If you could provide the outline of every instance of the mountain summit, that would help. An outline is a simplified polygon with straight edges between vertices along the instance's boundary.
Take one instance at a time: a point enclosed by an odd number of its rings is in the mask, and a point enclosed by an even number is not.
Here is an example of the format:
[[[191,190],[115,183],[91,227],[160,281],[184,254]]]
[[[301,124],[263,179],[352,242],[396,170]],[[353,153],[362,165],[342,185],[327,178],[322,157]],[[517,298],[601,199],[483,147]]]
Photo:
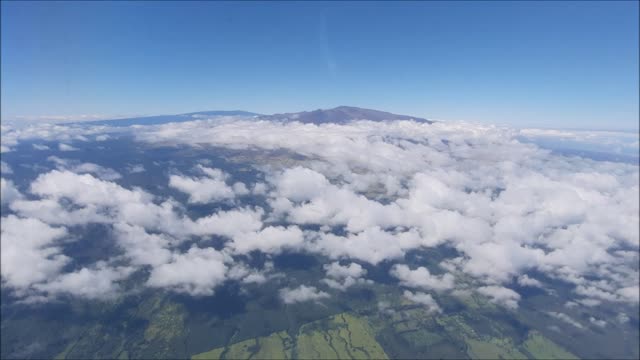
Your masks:
[[[308,111],[293,113],[288,113],[268,115],[262,115],[258,119],[281,121],[298,121],[304,123],[322,124],[323,123],[332,123],[343,124],[355,120],[368,120],[373,121],[396,120],[413,120],[421,122],[431,123],[433,122],[426,119],[411,116],[395,114],[376,110],[345,106],[340,106],[332,109],[320,109],[312,111]]]

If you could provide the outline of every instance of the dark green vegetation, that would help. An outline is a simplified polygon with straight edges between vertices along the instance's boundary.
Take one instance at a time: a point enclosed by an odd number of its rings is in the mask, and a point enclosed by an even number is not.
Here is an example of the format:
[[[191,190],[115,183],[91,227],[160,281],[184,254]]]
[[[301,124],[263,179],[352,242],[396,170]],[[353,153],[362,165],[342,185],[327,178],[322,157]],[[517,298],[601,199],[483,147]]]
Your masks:
[[[576,329],[531,310],[532,302],[523,301],[520,309],[514,312],[495,305],[478,295],[467,298],[433,295],[443,309],[443,313],[429,313],[424,306],[405,299],[397,285],[382,281],[333,293],[333,297],[318,303],[310,302],[288,305],[282,304],[276,291],[288,281],[280,277],[265,285],[244,286],[244,291],[236,284],[225,285],[214,296],[197,298],[160,291],[146,291],[111,302],[69,300],[64,303],[33,306],[18,305],[2,306],[2,358],[47,358],[70,359],[101,358],[164,358],[225,359],[316,358],[517,358],[562,359],[575,357],[598,358],[605,352],[613,353],[611,349],[596,348],[605,341],[621,344],[620,353],[634,353],[633,346],[637,332],[633,321],[622,326],[610,321],[606,332],[593,328]],[[276,266],[286,272],[292,281],[315,284],[322,275],[321,266],[325,259],[292,255],[282,255],[276,259]],[[531,298],[544,297],[553,307],[553,298],[548,295],[536,295]],[[616,340],[609,333],[616,333],[620,339]],[[559,327],[562,331],[552,330],[551,325]],[[533,319],[544,325],[537,325]]]

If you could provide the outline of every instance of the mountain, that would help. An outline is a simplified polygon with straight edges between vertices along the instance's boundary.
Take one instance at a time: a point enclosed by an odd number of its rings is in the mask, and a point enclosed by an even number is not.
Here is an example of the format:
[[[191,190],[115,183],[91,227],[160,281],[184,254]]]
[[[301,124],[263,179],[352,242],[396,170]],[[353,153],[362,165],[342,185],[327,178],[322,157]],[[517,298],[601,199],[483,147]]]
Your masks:
[[[207,111],[170,115],[163,115],[142,117],[93,121],[83,122],[81,124],[100,125],[123,126],[140,125],[154,125],[175,122],[182,122],[196,120],[202,117],[215,116],[240,116],[253,117],[261,114],[238,110],[233,110],[231,111]]]
[[[433,123],[427,119],[404,115],[400,115],[376,110],[345,106],[340,106],[332,109],[320,109],[307,112],[307,111],[295,113],[286,113],[270,115],[263,115],[258,117],[258,119],[280,121],[298,121],[304,123],[322,124],[323,123],[332,123],[343,124],[355,120],[369,120],[373,121],[396,120],[413,120],[421,122]]]
[[[373,121],[396,120],[411,120],[428,123],[432,123],[433,121],[417,117],[405,115],[400,115],[382,111],[346,106],[341,106],[331,109],[322,109],[293,113],[287,113],[268,115],[263,115],[251,112],[238,110],[228,111],[207,111],[170,115],[164,115],[130,118],[82,122],[81,124],[98,125],[123,126],[140,125],[155,125],[174,122],[182,122],[195,120],[212,116],[238,116],[256,118],[261,120],[278,121],[286,122],[291,121],[298,121],[304,123],[309,123],[318,124],[329,123],[344,124],[354,120],[368,120]]]

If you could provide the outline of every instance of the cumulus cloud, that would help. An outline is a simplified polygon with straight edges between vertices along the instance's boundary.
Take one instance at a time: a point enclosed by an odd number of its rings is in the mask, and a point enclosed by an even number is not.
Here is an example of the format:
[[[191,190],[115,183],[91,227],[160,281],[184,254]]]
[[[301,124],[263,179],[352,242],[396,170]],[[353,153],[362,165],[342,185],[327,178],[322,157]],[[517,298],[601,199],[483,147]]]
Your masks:
[[[139,188],[127,189],[113,182],[99,179],[89,174],[78,174],[68,171],[53,170],[37,177],[30,186],[30,193],[40,196],[40,200],[27,201],[14,204],[12,208],[17,212],[26,216],[35,217],[56,224],[77,224],[93,222],[102,223],[126,223],[143,227],[148,230],[160,231],[172,236],[181,237],[193,235],[200,236],[218,235],[232,237],[243,232],[258,231],[262,226],[261,217],[263,213],[262,209],[237,208],[233,210],[219,212],[193,220],[178,213],[177,204],[169,199],[158,203],[153,195]],[[73,203],[72,207],[67,206],[68,202]]]
[[[81,175],[68,171],[54,170],[38,177],[31,185],[30,192],[43,198],[36,200],[16,200],[11,205],[11,209],[22,216],[28,216],[36,225],[47,226],[44,222],[61,225],[79,225],[89,223],[112,224],[116,240],[129,264],[135,266],[151,266],[151,276],[148,282],[149,286],[170,288],[176,291],[194,294],[211,294],[216,286],[224,280],[226,268],[222,261],[222,255],[212,249],[193,249],[183,254],[171,248],[190,235],[205,236],[216,235],[232,237],[243,232],[254,232],[260,230],[262,210],[240,209],[219,212],[200,218],[195,221],[178,213],[175,205],[170,200],[157,205],[154,196],[139,189],[126,189],[112,182],[98,179],[88,174]],[[41,285],[39,290],[59,294],[68,282],[90,277],[89,269],[82,273],[82,278],[56,279],[56,285]],[[66,263],[67,257],[59,253],[58,257],[43,261],[44,266],[49,261],[56,260],[57,269]],[[188,273],[208,270],[210,274],[190,277]],[[92,294],[78,290],[75,295],[88,297]],[[116,274],[105,267],[99,274]],[[7,231],[13,229],[14,219],[10,218]],[[3,246],[5,246],[5,226],[3,218]],[[281,233],[273,234],[266,230],[267,235],[278,237]],[[7,237],[13,240],[12,234],[8,231]],[[12,252],[3,250],[3,256]],[[44,234],[48,228],[38,230]],[[3,268],[3,274],[11,272]],[[10,240],[6,245],[14,244]],[[75,288],[70,287],[69,293]]]
[[[518,302],[521,297],[518,293],[510,289],[504,287],[498,286],[483,286],[476,289],[479,293],[486,296],[490,298],[492,302],[503,306],[510,309],[518,309]]]
[[[434,276],[424,266],[414,269],[399,263],[391,271],[403,286],[420,290],[447,291],[455,289],[456,278],[464,278],[468,285],[507,308],[516,308],[521,295],[504,286],[545,286],[543,279],[550,278],[570,285],[574,303],[590,307],[606,303],[638,304],[639,194],[638,164],[611,163],[572,156],[562,156],[518,140],[524,133],[500,127],[459,123],[422,124],[409,121],[372,122],[361,121],[343,125],[329,124],[322,125],[219,119],[130,128],[137,140],[163,146],[171,145],[214,146],[265,154],[252,166],[266,174],[255,184],[235,183],[221,170],[198,165],[195,174],[175,174],[167,180],[170,186],[188,195],[189,204],[152,195],[149,190],[123,187],[100,175],[97,169],[74,163],[38,176],[29,188],[29,200],[15,198],[9,208],[21,217],[37,219],[51,228],[97,222],[114,226],[118,242],[131,266],[148,266],[156,273],[164,266],[182,267],[186,256],[201,258],[200,249],[197,255],[178,252],[173,243],[215,236],[224,237],[222,254],[241,255],[253,251],[276,253],[291,250],[322,254],[335,261],[356,261],[376,265],[386,261],[400,261],[408,251],[446,245],[457,253],[442,263],[449,273]],[[38,125],[19,129],[2,127],[2,147],[10,150],[26,138],[70,143],[116,132],[97,127],[51,126]],[[204,294],[213,292],[216,285],[241,270],[225,270],[213,283],[193,282],[186,277],[169,276],[173,268],[152,282],[182,292]],[[188,205],[223,201],[237,207],[191,219],[187,214]],[[266,198],[266,207],[250,207],[229,201],[250,192]],[[339,287],[347,285],[347,280],[327,273],[326,283]],[[281,161],[269,158],[273,150],[302,160]],[[141,239],[140,244],[127,240],[129,235]],[[528,274],[542,274],[534,280]]]
[[[453,289],[455,286],[455,277],[449,273],[446,273],[440,276],[432,275],[426,267],[419,267],[415,270],[411,270],[408,265],[398,264],[391,269],[390,274],[400,280],[400,284],[407,287],[438,291],[444,291]]]
[[[275,193],[272,197],[270,203],[276,215],[284,216],[290,222],[301,224],[324,224],[334,226],[344,225],[350,232],[359,232],[377,226],[385,228],[394,226],[402,223],[401,213],[395,203],[386,206],[355,193],[350,189],[330,184],[325,176],[311,169],[301,167],[289,168],[269,180],[275,188]]]
[[[49,150],[51,149],[47,146],[42,144],[32,144],[33,148],[36,150],[44,151],[45,150]]]
[[[372,283],[372,281],[362,278],[367,274],[367,270],[363,268],[360,264],[355,263],[351,263],[348,265],[343,266],[338,262],[334,262],[323,266],[326,273],[327,278],[321,280],[330,287],[339,290],[343,291],[354,285]]]
[[[543,286],[541,282],[533,278],[530,278],[528,275],[524,274],[517,278],[517,283],[522,286],[535,287],[541,288]]]
[[[229,245],[235,253],[242,254],[246,254],[252,251],[257,250],[270,254],[276,254],[286,249],[293,249],[300,248],[303,243],[304,239],[302,231],[296,226],[282,227],[280,226],[276,227],[270,226],[259,231],[249,232],[243,232],[234,236],[232,241]]]
[[[324,191],[330,184],[324,175],[310,169],[301,167],[295,167],[284,171],[283,173],[279,174],[272,180],[279,190],[281,195],[293,201],[298,202],[312,199],[318,196],[323,195]]]
[[[131,174],[141,173],[146,171],[145,167],[141,164],[136,164],[128,167],[128,172]]]
[[[53,171],[38,176],[31,185],[31,192],[42,197],[54,199],[67,198],[73,201],[79,205],[101,205],[120,206],[128,203],[135,202],[145,203],[151,200],[152,196],[146,192],[139,189],[131,190],[126,189],[112,182],[98,179],[88,174],[81,175],[68,171],[53,170]]]
[[[58,169],[65,170],[80,174],[84,174],[88,173],[93,174],[104,180],[116,180],[122,178],[121,174],[111,168],[107,168],[93,163],[85,162],[84,163],[74,160],[64,159],[54,156],[49,156],[47,159],[55,164]]]
[[[9,165],[3,161],[0,161],[0,174],[7,175],[12,174],[13,172],[13,171]]]
[[[23,197],[19,190],[15,187],[14,183],[10,180],[5,180],[4,178],[0,178],[0,204],[4,205],[5,204],[10,204],[15,201],[20,199]]]
[[[63,143],[59,143],[58,148],[59,150],[64,152],[73,151],[78,151],[79,149],[70,145]]]
[[[229,175],[218,169],[210,168],[198,164],[198,169],[207,176],[206,177],[196,178],[178,175],[171,175],[169,179],[169,186],[189,195],[189,203],[208,203],[233,198],[237,195],[244,195],[248,193],[246,186],[241,183],[236,183],[231,186],[227,185]]]
[[[254,269],[247,267],[245,264],[236,262],[228,271],[227,276],[229,279],[242,281],[242,283],[249,284],[253,283],[258,284],[262,284],[272,278],[283,275],[282,274],[274,273],[273,274],[274,266],[273,262],[267,261],[262,270]]]
[[[624,324],[630,321],[630,320],[629,316],[623,313],[618,313],[617,317],[616,315],[616,319],[620,324]]]
[[[67,230],[62,227],[53,227],[37,219],[24,219],[12,215],[2,218],[1,225],[1,265],[2,283],[14,289],[26,291],[34,285],[54,277],[61,271],[62,267],[71,260],[62,253],[59,241],[67,235]]]
[[[110,267],[103,263],[99,263],[91,268],[83,268],[78,271],[62,274],[50,282],[35,285],[36,289],[49,295],[48,296],[60,294],[70,294],[90,299],[112,299],[118,295],[119,286],[117,282],[128,277],[131,273],[133,269],[129,267]]]
[[[225,281],[227,268],[224,255],[212,248],[199,248],[193,247],[183,254],[174,254],[172,258],[171,262],[160,265],[154,268],[147,282],[147,286],[169,288],[179,292],[183,292],[192,295],[212,295],[216,286]]]
[[[220,211],[210,215],[200,218],[193,222],[186,220],[186,231],[194,235],[200,236],[217,235],[232,238],[248,232],[256,232],[262,228],[263,224],[261,220],[264,212],[261,208],[249,208],[245,207],[227,211]]]
[[[640,288],[637,284],[636,286],[630,286],[622,288],[617,290],[617,293],[619,297],[622,301],[634,303],[638,303],[640,300]]]
[[[129,131],[125,128],[119,128],[101,125],[99,126],[90,125],[39,123],[15,122],[13,123],[3,123],[0,127],[0,137],[2,144],[2,152],[12,151],[15,146],[24,141],[31,141],[35,140],[40,142],[49,141],[55,141],[64,143],[74,141],[88,141],[88,136]],[[34,144],[33,148],[37,150],[48,150],[48,146],[41,144]]]
[[[169,249],[172,239],[165,235],[161,234],[148,234],[143,227],[124,223],[116,223],[114,226],[114,232],[119,246],[125,251],[125,255],[130,259],[132,264],[137,265],[149,265],[156,266],[167,263],[171,260],[172,253]]]
[[[584,326],[566,314],[565,313],[553,312],[547,312],[548,315],[555,318],[560,320],[575,327],[579,329],[584,329]]]
[[[420,292],[413,292],[405,290],[403,294],[404,297],[414,302],[422,304],[426,306],[428,312],[432,312],[441,313],[442,311],[437,302],[433,299],[431,295],[426,293]]]
[[[312,301],[317,301],[321,299],[328,298],[331,296],[327,293],[319,290],[313,286],[309,286],[301,285],[296,288],[284,288],[280,290],[280,297],[285,304],[292,304],[301,302]]]
[[[602,328],[606,326],[607,322],[603,320],[592,317],[589,318],[590,323],[594,325]]]
[[[221,211],[194,220],[179,213],[177,204],[167,200],[159,204],[154,196],[140,189],[127,189],[113,182],[99,179],[89,174],[79,174],[68,171],[53,170],[36,178],[31,184],[30,192],[42,198],[37,200],[17,200],[11,203],[11,209],[39,225],[48,226],[44,223],[63,225],[79,225],[91,223],[100,223],[112,226],[115,239],[129,265],[126,269],[132,270],[144,266],[149,266],[151,271],[147,286],[161,287],[194,295],[211,295],[217,286],[226,280],[227,256],[211,248],[192,248],[185,254],[175,248],[189,236],[205,237],[215,235],[235,239],[234,246],[240,253],[254,248],[275,252],[302,241],[302,232],[296,227],[268,227],[262,230],[262,209],[239,208],[227,211]],[[115,283],[128,273],[117,268],[104,266],[98,271],[91,267],[76,275],[62,274],[57,278],[47,278],[48,283],[39,284],[36,290],[50,294],[72,293],[78,296],[91,297],[109,289],[116,292],[118,287]],[[55,260],[53,274],[68,262],[68,258],[53,247],[45,250],[57,256],[43,259],[43,266]],[[94,290],[71,286],[94,276],[104,277],[104,283],[95,283],[101,287]],[[264,282],[264,274],[252,273],[242,278],[244,282]],[[18,238],[11,233],[7,233],[9,239]],[[3,218],[3,247],[5,235]],[[13,223],[9,221],[9,229],[13,229]],[[43,234],[49,228],[39,229]],[[3,250],[3,256],[12,252]],[[11,272],[3,268],[3,274]],[[25,250],[25,257],[30,254]]]
[[[346,236],[339,236],[332,233],[320,233],[315,238],[308,246],[310,250],[322,253],[333,259],[350,258],[367,262],[376,265],[384,260],[402,257],[408,249],[419,247],[420,239],[419,234],[415,231],[398,232],[396,233],[384,231],[378,227],[372,227],[356,234],[350,233]]]

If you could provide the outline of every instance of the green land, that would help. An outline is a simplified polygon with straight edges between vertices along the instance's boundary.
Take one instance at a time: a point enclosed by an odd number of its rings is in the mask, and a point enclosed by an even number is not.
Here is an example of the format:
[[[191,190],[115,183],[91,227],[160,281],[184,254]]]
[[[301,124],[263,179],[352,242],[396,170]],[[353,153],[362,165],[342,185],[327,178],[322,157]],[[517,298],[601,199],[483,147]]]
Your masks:
[[[452,357],[478,359],[577,359],[577,357],[535,331],[530,331],[524,341],[517,343],[510,337],[493,337],[479,334],[468,324],[462,315],[442,315],[434,316],[423,309],[404,305],[394,310],[393,314],[385,321],[375,316],[361,316],[351,313],[343,313],[302,325],[299,330],[293,337],[284,331],[276,332],[264,337],[259,337],[234,343],[192,356],[193,360],[216,359],[383,359],[389,358],[378,338],[385,342],[404,342],[418,354],[423,354],[425,358]],[[385,332],[400,339],[385,339]],[[394,353],[394,357],[403,357],[401,353]]]
[[[381,346],[375,339],[373,332],[366,320],[348,313],[342,313],[329,318],[304,324],[293,338],[283,331],[274,333],[268,336],[243,341],[192,356],[192,359],[242,359],[246,358],[257,359],[289,359],[293,358],[310,359],[383,359],[388,358]]]

